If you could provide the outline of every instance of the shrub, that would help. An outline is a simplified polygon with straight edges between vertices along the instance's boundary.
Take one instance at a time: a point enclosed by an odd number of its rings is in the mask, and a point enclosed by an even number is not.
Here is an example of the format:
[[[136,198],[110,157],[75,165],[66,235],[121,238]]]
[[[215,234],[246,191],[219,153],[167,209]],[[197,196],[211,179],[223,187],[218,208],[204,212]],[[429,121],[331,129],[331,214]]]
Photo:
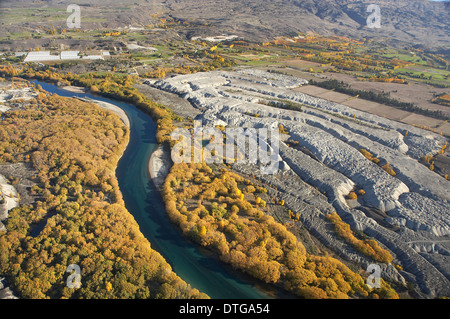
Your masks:
[[[388,251],[383,249],[379,245],[375,240],[371,239],[359,240],[361,239],[356,238],[349,224],[343,222],[339,215],[334,212],[331,214],[329,214],[325,217],[334,224],[336,233],[354,246],[357,250],[379,262],[389,263],[394,259]]]
[[[389,163],[390,162],[386,162],[386,163],[383,167],[382,165],[382,169],[386,171],[389,175],[394,176],[396,176],[396,174],[394,170]]]
[[[376,164],[379,164],[380,162],[381,161],[377,158],[372,155],[374,154],[372,154],[368,151],[364,149],[360,149],[361,154],[367,158],[369,160]]]
[[[350,192],[347,196],[348,199],[353,200],[357,199],[357,195],[356,193],[352,191],[353,192]]]
[[[289,133],[284,127],[281,123],[279,126],[279,132],[282,134],[289,134]]]
[[[256,190],[254,186],[250,185],[248,185],[245,190],[246,193],[254,193]]]

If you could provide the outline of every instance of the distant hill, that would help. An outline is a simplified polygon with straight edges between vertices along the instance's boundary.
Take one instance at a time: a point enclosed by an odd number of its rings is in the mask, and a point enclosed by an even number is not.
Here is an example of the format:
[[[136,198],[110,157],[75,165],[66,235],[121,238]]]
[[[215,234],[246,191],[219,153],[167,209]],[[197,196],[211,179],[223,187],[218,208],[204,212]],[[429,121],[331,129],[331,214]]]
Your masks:
[[[225,34],[234,34],[251,39],[270,39],[275,36],[296,34],[298,32],[315,32],[326,35],[332,34],[360,38],[365,37],[397,43],[400,41],[430,47],[449,47],[450,26],[448,22],[450,3],[425,0],[363,0],[359,1],[343,0],[169,0],[104,0],[100,1],[74,0],[67,1],[55,0],[38,1],[30,0],[1,0],[0,5],[0,18],[2,22],[2,32],[17,31],[17,26],[28,27],[52,23],[45,15],[52,17],[51,13],[52,9],[63,10],[69,3],[82,4],[83,28],[111,28],[129,26],[143,26],[156,21],[154,15],[171,17],[192,23],[186,30],[186,37]],[[368,4],[379,4],[381,11],[381,29],[371,29],[367,27],[366,22],[368,15],[367,10]],[[21,8],[47,8],[47,11],[37,12],[33,19],[8,19],[13,11],[6,8]],[[37,19],[42,13],[43,19]],[[55,26],[60,22],[54,21]]]
[[[275,36],[284,33],[305,32],[310,31],[325,34],[345,35],[359,38],[364,37],[384,38],[394,41],[398,40],[430,46],[448,46],[450,30],[449,19],[450,2],[434,2],[427,0],[370,0],[362,1],[340,0],[249,0],[245,1],[233,0],[224,0],[220,1],[212,0],[166,0],[171,16],[210,22],[221,31],[256,37],[265,36]],[[367,8],[369,4],[379,4],[381,11],[381,29],[371,29],[366,26],[366,21],[369,14]]]

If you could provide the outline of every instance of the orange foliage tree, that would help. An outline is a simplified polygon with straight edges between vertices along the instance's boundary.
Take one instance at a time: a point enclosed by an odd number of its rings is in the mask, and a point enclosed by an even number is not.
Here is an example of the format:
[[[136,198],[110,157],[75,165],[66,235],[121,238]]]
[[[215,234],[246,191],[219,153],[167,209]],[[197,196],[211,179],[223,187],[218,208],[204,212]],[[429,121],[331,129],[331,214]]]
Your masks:
[[[362,277],[337,260],[328,256],[320,256],[308,254],[303,245],[285,226],[275,221],[273,217],[266,214],[260,208],[262,200],[256,196],[255,206],[244,197],[243,190],[248,190],[242,177],[223,168],[214,171],[204,163],[179,163],[172,167],[163,187],[163,195],[166,205],[166,210],[171,220],[178,225],[186,236],[217,253],[223,261],[265,282],[281,285],[294,293],[307,298],[347,298],[351,295],[365,297],[371,294]],[[195,182],[198,175],[208,176],[208,180],[202,183]],[[383,290],[393,290],[388,285],[384,285]],[[395,290],[391,297],[397,297]],[[200,236],[199,229],[203,229]]]

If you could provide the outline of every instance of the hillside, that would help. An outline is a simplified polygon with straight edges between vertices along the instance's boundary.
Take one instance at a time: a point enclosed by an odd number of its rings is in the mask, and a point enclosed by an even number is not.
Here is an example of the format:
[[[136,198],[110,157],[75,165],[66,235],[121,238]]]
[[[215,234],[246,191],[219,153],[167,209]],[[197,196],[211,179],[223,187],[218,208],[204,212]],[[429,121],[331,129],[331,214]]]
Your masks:
[[[450,6],[448,2],[437,2],[426,0],[393,1],[383,0],[358,1],[342,0],[273,0],[269,1],[259,0],[239,1],[227,0],[223,1],[203,0],[196,1],[184,0],[140,0],[126,1],[108,0],[91,4],[85,1],[76,0],[69,2],[81,5],[82,21],[82,30],[104,28],[133,27],[142,27],[159,22],[159,18],[173,19],[187,23],[182,35],[187,37],[216,35],[225,33],[232,34],[255,40],[268,39],[282,35],[290,35],[300,32],[315,32],[326,35],[339,35],[357,38],[368,37],[381,41],[385,40],[391,43],[402,41],[428,47],[445,48],[449,40],[448,10]],[[28,0],[13,1],[7,0],[1,2],[0,14],[2,22],[0,37],[26,30],[40,30],[51,27],[64,27],[68,14],[65,9],[69,3],[51,0],[37,2]],[[379,4],[381,9],[381,29],[371,29],[366,26],[368,4]]]
[[[246,1],[244,6],[241,1],[221,1],[220,4],[211,0],[190,1],[186,0],[167,0],[172,16],[209,22],[225,32],[232,32],[239,35],[256,37],[265,36],[275,36],[281,33],[304,32],[310,31],[325,34],[345,35],[355,37],[373,37],[378,39],[382,38],[421,43],[430,46],[448,43],[448,3],[437,3],[426,0],[398,1],[377,0],[373,1],[328,0],[324,1],[304,0],[278,0],[266,1],[256,0]],[[370,13],[366,13],[368,4],[379,4],[381,9],[381,29],[371,29],[366,26],[366,20]]]

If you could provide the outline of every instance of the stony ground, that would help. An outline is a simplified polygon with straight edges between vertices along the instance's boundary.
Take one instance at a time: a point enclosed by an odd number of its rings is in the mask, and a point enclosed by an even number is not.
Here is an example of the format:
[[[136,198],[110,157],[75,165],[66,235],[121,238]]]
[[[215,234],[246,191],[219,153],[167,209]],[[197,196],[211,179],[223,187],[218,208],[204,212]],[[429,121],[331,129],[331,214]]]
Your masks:
[[[287,207],[300,214],[301,225],[344,259],[366,266],[372,262],[336,236],[324,216],[334,210],[356,231],[362,231],[367,235],[373,237],[395,257],[394,262],[404,267],[401,272],[391,264],[383,265],[382,275],[386,278],[400,282],[413,282],[424,297],[450,295],[450,192],[450,182],[421,164],[418,160],[424,155],[437,153],[447,141],[444,137],[412,126],[299,92],[296,88],[306,85],[308,81],[294,77],[247,69],[233,72],[219,71],[178,76],[158,81],[146,81],[151,87],[175,94],[189,102],[196,109],[188,108],[194,119],[201,111],[203,125],[212,126],[225,123],[228,128],[247,128],[278,127],[281,123],[289,135],[282,134],[278,152],[279,169],[276,174],[263,174],[256,164],[233,164],[233,169],[253,175],[263,182],[274,186],[277,196],[284,199]],[[348,201],[346,197],[351,191],[362,190],[366,193],[354,201]],[[369,160],[360,153],[361,148],[367,150],[381,161],[377,164]],[[396,174],[390,175],[381,166],[390,164]]]

